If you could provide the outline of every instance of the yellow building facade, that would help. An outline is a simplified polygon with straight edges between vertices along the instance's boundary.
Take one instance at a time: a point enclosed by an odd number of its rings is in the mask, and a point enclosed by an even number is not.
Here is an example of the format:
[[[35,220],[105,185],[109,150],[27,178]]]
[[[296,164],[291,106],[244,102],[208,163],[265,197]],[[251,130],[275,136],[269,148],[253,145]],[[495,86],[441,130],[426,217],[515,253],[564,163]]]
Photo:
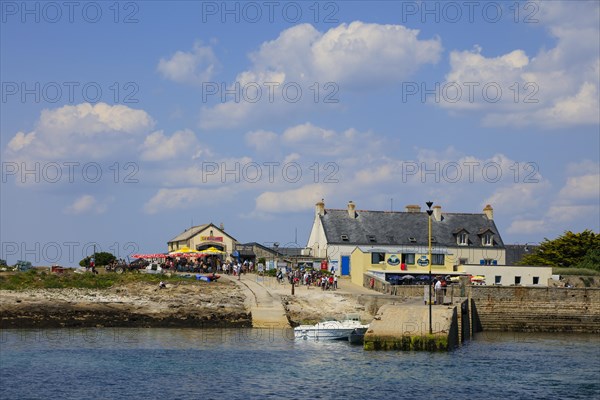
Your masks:
[[[379,273],[401,273],[415,275],[429,274],[429,265],[419,261],[428,259],[428,249],[422,247],[408,248],[374,248],[356,247],[351,254],[350,259],[351,271],[350,276],[352,282],[358,285],[363,285],[363,275],[368,272]],[[433,263],[431,267],[432,274],[444,275],[455,272],[454,256],[446,249],[442,249],[438,248],[432,249],[432,255]]]
[[[224,256],[229,257],[236,247],[237,240],[225,232],[223,227],[218,227],[211,223],[211,224],[200,225],[192,227],[183,232],[168,242],[168,251],[170,252],[178,250],[185,247],[195,250],[204,250],[210,247],[213,247],[224,252]]]

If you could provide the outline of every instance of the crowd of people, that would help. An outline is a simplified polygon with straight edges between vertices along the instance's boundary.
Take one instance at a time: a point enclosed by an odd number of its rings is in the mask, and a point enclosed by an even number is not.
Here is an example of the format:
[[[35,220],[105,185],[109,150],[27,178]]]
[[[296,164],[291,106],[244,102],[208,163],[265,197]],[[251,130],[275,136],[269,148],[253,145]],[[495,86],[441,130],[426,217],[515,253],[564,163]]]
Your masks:
[[[280,269],[276,275],[277,279],[280,283],[284,283],[284,275],[290,284],[303,285],[308,287],[312,286],[319,287],[323,290],[336,290],[338,285],[338,277],[334,274],[319,270],[313,270],[297,268],[285,272]]]
[[[244,260],[244,262],[227,260],[223,262],[218,256],[209,256],[205,257],[190,258],[182,257],[168,257],[160,264],[161,268],[168,271],[177,272],[213,273],[222,273],[230,275],[239,275],[240,273],[251,272],[254,270],[254,265],[252,261]]]
[[[178,272],[211,273],[216,273],[235,276],[239,279],[243,274],[255,272],[259,275],[265,275],[265,265],[259,262],[257,266],[252,260],[234,260],[228,259],[223,262],[219,256],[209,256],[207,257],[190,258],[182,257],[168,257],[159,265],[166,271]],[[309,287],[320,287],[322,291],[329,290],[336,290],[338,287],[338,278],[335,274],[333,268],[331,271],[314,269],[301,265],[294,268],[288,267],[278,268],[275,274],[278,282],[282,284],[287,280],[287,283]]]

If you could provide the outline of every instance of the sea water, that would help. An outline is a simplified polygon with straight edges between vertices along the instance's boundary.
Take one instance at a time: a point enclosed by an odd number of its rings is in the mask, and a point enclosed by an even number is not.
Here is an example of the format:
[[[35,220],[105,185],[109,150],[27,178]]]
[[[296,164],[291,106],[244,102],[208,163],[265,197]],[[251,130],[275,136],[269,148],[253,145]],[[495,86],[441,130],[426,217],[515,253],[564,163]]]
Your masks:
[[[600,399],[600,337],[596,335],[482,333],[462,347],[448,353],[406,352],[369,352],[343,341],[294,340],[292,330],[246,329],[127,329],[96,328],[92,329],[34,330],[0,330],[0,398],[7,399],[386,399]]]

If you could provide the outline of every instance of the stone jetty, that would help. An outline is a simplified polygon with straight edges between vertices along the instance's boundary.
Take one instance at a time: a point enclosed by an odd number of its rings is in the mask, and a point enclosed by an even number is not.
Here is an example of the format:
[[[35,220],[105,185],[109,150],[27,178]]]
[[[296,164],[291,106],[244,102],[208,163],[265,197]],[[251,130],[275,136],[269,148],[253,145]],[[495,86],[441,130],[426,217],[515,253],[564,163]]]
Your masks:
[[[379,310],[365,335],[364,346],[365,350],[410,350],[447,351],[457,346],[459,341],[458,314],[456,306],[432,305],[432,328],[430,334],[429,323],[429,306],[418,302],[405,302],[398,304],[384,304]]]

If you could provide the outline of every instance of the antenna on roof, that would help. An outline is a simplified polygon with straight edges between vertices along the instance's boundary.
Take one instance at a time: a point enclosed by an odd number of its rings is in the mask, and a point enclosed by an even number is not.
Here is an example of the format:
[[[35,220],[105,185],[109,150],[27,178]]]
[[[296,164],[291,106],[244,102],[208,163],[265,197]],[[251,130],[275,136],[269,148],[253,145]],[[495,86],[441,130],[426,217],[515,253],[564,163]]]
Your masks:
[[[297,244],[298,243],[297,240],[297,226],[295,229],[295,242],[293,243]]]
[[[393,198],[390,199],[391,204],[390,207],[390,211],[393,212]]]

